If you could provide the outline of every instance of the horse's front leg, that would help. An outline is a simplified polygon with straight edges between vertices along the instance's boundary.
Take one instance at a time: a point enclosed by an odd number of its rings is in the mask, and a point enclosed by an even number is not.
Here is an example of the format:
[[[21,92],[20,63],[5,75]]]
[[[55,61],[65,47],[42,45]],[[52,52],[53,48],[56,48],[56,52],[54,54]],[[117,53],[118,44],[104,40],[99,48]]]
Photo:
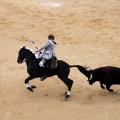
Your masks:
[[[32,78],[36,78],[34,76],[30,76],[26,79],[25,80],[25,84],[26,88],[32,92],[33,92],[33,88],[35,88],[37,87],[33,85],[33,86],[30,85],[29,80],[34,79]]]

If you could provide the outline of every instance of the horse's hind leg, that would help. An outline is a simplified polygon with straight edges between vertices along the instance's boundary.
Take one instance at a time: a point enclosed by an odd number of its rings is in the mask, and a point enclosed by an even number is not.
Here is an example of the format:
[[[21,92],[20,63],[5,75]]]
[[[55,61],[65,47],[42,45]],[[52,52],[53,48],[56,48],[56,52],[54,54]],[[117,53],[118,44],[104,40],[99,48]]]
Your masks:
[[[29,76],[26,80],[25,78],[25,84],[26,88],[32,92],[33,92],[33,89],[31,88],[35,88],[37,87],[33,85],[33,86],[30,85],[29,80],[31,80],[36,77],[32,76]]]
[[[70,97],[70,93],[72,86],[73,82],[74,81],[66,77],[58,77],[67,85],[68,89],[68,90],[65,94],[65,99]]]

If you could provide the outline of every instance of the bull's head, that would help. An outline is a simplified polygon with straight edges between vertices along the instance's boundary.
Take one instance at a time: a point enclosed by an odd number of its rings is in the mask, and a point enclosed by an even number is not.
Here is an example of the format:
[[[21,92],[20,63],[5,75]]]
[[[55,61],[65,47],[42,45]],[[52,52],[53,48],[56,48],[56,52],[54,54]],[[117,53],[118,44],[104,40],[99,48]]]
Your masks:
[[[93,74],[91,72],[90,77],[89,79],[88,77],[88,81],[91,86],[94,82],[96,82],[96,80],[95,80]]]

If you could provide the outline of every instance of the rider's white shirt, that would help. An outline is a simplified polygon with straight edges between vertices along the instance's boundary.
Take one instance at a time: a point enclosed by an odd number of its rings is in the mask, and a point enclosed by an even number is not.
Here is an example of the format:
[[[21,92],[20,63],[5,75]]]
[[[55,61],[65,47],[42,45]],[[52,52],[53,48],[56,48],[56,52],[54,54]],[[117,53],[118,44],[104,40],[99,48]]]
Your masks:
[[[41,57],[47,59],[47,60],[52,58],[52,56],[56,56],[54,52],[55,46],[56,46],[52,40],[48,40],[42,47],[38,49],[40,51],[44,49],[43,53],[42,53]]]

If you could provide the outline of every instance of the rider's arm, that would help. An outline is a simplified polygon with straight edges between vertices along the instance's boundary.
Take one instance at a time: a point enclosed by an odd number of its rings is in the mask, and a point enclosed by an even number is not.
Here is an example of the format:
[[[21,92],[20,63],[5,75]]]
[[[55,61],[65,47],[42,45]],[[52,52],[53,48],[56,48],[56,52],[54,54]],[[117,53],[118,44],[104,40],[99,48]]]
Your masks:
[[[38,51],[40,51],[44,49],[50,45],[50,42],[48,40],[42,47],[37,50]]]

